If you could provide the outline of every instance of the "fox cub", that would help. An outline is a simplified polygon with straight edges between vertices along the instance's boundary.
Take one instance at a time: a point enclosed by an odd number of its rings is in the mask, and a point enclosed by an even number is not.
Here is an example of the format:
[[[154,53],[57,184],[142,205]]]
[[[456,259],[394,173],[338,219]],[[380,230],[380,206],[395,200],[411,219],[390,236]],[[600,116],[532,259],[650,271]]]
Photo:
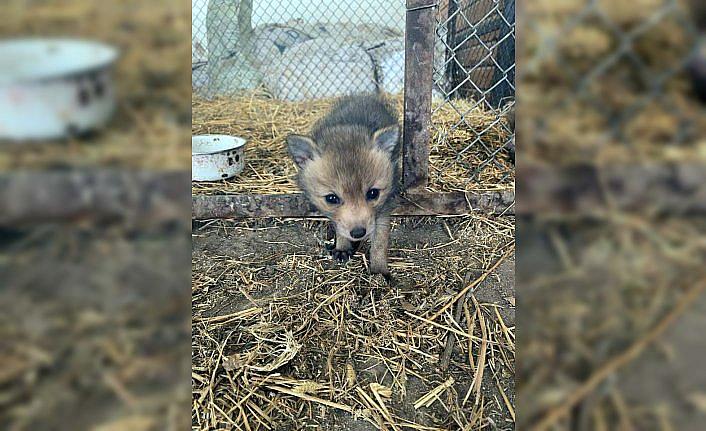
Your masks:
[[[380,95],[362,95],[342,98],[332,107],[331,111],[314,125],[310,136],[288,135],[287,142],[289,153],[299,170],[298,179],[299,186],[313,205],[334,223],[336,235],[335,249],[331,252],[336,260],[345,262],[352,256],[360,242],[367,239],[371,239],[370,258],[370,272],[390,276],[387,262],[390,222],[390,215],[395,206],[398,193],[399,171],[400,131],[396,111],[391,102]]]

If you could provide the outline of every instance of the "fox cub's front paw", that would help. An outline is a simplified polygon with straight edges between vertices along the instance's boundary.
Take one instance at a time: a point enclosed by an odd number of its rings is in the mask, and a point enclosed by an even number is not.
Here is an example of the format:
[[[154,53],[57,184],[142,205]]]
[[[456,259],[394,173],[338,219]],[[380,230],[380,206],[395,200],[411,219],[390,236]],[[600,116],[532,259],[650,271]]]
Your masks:
[[[346,249],[336,249],[335,243],[327,244],[325,246],[326,250],[331,254],[336,261],[340,263],[344,263],[351,259],[351,257],[355,254],[359,247],[360,242],[350,242],[350,248]]]
[[[334,244],[326,244],[325,246],[326,250],[330,253],[335,260],[340,263],[344,263],[348,261],[355,254],[355,249],[341,250],[336,249]]]
[[[334,249],[330,251],[332,255],[335,260],[340,263],[344,263],[348,261],[354,254],[354,250],[351,249],[347,250],[338,250]]]
[[[384,263],[375,262],[371,262],[370,270],[371,274],[380,274],[386,277],[386,278],[390,276],[391,274],[386,262]]]

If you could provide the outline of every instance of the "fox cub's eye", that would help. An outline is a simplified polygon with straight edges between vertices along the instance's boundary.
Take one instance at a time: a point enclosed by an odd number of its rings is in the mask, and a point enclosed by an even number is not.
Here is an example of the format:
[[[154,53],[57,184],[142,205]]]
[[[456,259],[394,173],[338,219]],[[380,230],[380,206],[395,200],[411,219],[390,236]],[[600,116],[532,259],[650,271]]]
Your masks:
[[[379,196],[379,189],[373,188],[372,188],[368,190],[366,194],[366,199],[369,200],[374,200],[378,198]]]
[[[335,205],[340,203],[340,198],[335,194],[329,194],[325,196],[325,198],[326,202],[330,204]]]

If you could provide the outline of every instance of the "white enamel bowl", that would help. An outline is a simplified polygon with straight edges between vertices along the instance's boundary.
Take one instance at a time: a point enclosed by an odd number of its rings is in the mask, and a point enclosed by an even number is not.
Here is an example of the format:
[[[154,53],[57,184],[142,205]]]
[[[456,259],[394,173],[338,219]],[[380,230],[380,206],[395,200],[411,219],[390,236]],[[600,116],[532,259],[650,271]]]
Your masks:
[[[0,139],[18,141],[55,139],[81,135],[104,127],[115,110],[115,97],[112,70],[119,53],[116,49],[105,44],[74,39],[12,39],[0,41]]]
[[[230,178],[243,171],[244,166],[244,148],[246,141],[239,137],[224,135],[200,135],[196,136],[192,136],[192,181],[213,181]]]

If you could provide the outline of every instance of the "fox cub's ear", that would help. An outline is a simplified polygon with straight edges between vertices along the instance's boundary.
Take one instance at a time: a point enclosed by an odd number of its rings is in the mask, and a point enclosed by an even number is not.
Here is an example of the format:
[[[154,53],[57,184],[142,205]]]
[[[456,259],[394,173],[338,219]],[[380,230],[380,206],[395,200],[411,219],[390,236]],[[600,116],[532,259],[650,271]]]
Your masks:
[[[309,137],[301,135],[289,135],[286,139],[289,153],[293,160],[300,169],[315,158],[318,155],[315,142]]]
[[[394,125],[381,129],[377,131],[373,134],[373,142],[381,149],[386,152],[390,154],[397,154],[399,147],[399,138],[400,134],[398,125]]]

